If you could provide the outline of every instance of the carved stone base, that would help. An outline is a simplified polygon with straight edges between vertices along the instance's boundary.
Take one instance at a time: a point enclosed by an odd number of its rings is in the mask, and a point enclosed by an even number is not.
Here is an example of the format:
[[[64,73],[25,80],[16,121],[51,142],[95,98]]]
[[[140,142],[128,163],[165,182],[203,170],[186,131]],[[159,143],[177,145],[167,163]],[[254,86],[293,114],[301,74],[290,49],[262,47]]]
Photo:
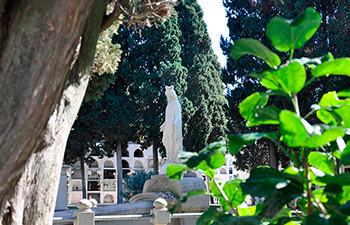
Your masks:
[[[165,198],[168,202],[168,206],[170,207],[174,205],[176,201],[187,195],[190,191],[207,189],[204,182],[201,178],[191,177],[186,177],[181,180],[174,181],[168,178],[164,173],[160,175],[153,175],[150,180],[146,181],[143,189],[143,193],[135,196],[129,200],[133,202],[138,201],[153,201],[159,197]],[[179,211],[182,212],[196,212],[205,211],[209,206],[209,195],[196,195],[188,198],[187,202],[181,204]]]

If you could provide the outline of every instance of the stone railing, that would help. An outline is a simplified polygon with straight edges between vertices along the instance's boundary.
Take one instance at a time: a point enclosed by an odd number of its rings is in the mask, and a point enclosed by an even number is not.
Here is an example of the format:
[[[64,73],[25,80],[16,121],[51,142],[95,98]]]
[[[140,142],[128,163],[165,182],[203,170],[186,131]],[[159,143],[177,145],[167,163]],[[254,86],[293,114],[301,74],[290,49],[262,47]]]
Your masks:
[[[61,224],[87,225],[93,225],[101,223],[106,224],[110,221],[117,221],[124,222],[132,220],[138,220],[134,223],[139,225],[143,224],[141,220],[149,220],[151,223],[144,221],[148,224],[160,225],[164,225],[171,224],[171,219],[185,219],[196,220],[203,213],[180,213],[170,214],[167,208],[167,201],[162,198],[157,198],[153,203],[153,208],[149,214],[143,215],[117,215],[99,216],[95,216],[95,212],[90,209],[93,207],[93,203],[89,200],[83,199],[77,204],[78,210],[74,213],[74,217],[54,217],[53,223],[58,225]]]

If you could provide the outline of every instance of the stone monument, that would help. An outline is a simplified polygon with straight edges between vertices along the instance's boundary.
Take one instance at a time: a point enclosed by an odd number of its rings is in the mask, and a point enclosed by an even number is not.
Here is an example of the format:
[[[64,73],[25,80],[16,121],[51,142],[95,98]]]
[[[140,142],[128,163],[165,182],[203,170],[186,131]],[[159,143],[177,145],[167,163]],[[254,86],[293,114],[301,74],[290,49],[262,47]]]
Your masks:
[[[165,122],[161,125],[160,129],[163,133],[162,141],[166,149],[167,159],[166,163],[160,168],[160,174],[151,176],[151,179],[146,182],[143,188],[143,193],[137,195],[131,198],[129,202],[144,201],[154,201],[158,198],[161,197],[167,200],[168,207],[172,207],[175,203],[190,192],[196,190],[202,190],[207,188],[202,178],[195,177],[186,177],[183,179],[174,181],[168,178],[166,174],[167,167],[171,163],[179,163],[178,153],[182,150],[182,122],[181,107],[173,86],[166,86],[165,91],[168,101],[165,114]],[[198,195],[190,197],[186,203],[182,203],[177,211],[186,212],[198,212],[205,211],[209,206],[209,195]]]

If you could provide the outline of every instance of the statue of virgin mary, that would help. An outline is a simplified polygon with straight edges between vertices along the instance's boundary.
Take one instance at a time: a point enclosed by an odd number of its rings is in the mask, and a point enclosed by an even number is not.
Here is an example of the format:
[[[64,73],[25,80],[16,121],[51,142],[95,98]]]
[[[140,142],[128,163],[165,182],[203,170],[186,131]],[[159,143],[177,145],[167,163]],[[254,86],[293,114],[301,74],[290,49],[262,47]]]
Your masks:
[[[179,163],[178,154],[180,150],[181,152],[183,147],[182,144],[182,122],[181,107],[177,96],[173,86],[166,86],[165,89],[166,89],[165,93],[168,102],[165,113],[165,122],[161,125],[160,129],[163,133],[162,143],[165,147],[167,156],[167,160],[160,170],[160,174],[166,174],[166,168],[169,163]]]

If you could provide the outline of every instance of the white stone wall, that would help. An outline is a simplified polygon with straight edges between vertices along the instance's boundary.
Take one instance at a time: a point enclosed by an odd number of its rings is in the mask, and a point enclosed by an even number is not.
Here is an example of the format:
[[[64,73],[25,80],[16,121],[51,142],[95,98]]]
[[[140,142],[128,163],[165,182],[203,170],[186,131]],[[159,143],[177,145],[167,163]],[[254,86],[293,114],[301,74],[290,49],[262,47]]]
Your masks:
[[[116,153],[112,158],[105,157],[101,159],[95,156],[92,156],[95,161],[90,167],[85,164],[85,176],[88,198],[90,196],[98,200],[99,204],[115,204],[117,201],[116,179],[104,179],[104,174],[106,170],[116,170],[117,160]],[[128,173],[132,171],[139,171],[143,170],[148,171],[153,171],[153,153],[152,146],[142,151],[139,144],[129,143],[127,151],[129,155],[121,158],[129,166],[123,167],[123,173]],[[82,184],[80,167],[80,163],[78,162],[67,170],[68,184],[68,205],[74,205],[82,199]],[[97,182],[100,190],[91,190]],[[88,189],[90,184],[90,190]],[[97,174],[99,170],[99,175]]]

